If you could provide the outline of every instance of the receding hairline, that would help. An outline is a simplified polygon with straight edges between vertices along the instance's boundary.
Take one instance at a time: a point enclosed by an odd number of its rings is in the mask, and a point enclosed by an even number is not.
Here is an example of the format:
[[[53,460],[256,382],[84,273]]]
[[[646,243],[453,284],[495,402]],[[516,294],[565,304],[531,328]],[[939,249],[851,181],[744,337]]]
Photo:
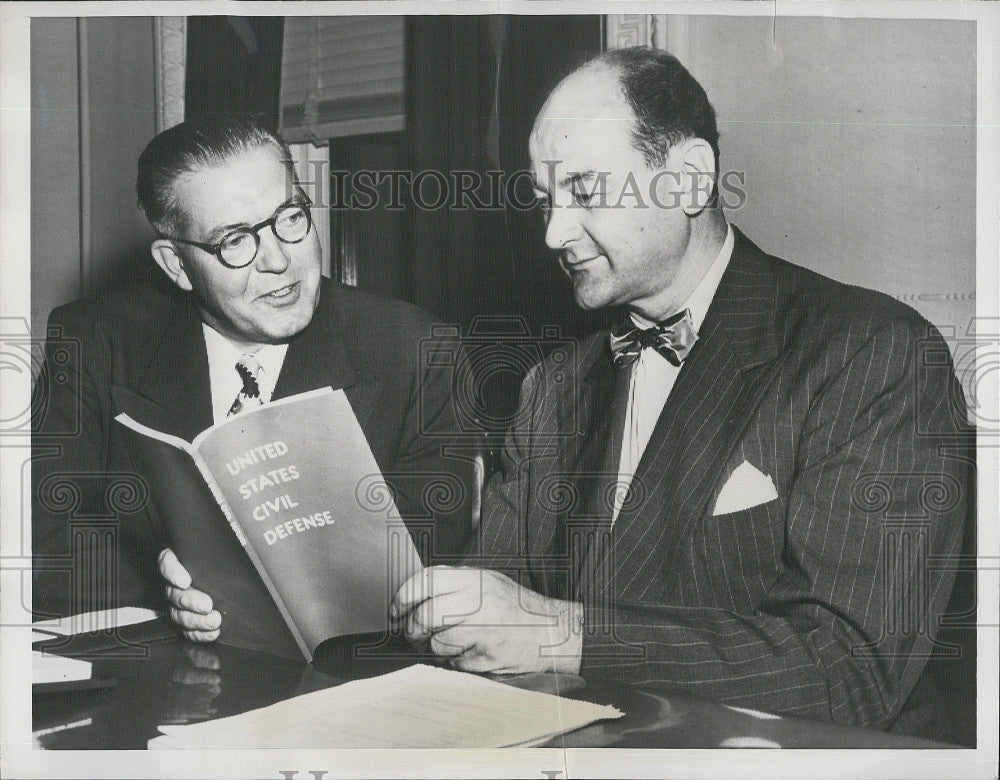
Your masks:
[[[563,120],[582,121],[601,118],[606,114],[610,120],[615,112],[621,111],[620,119],[634,124],[637,118],[625,92],[620,70],[616,67],[599,61],[592,61],[583,65],[560,80],[549,94],[536,116],[529,137],[529,144],[537,142],[539,129],[544,122]],[[572,89],[576,82],[590,76],[605,74],[613,78],[595,95],[594,89],[588,89],[582,97]]]
[[[244,146],[210,158],[197,161],[173,177],[169,184],[170,207],[168,213],[174,225],[174,229],[182,231],[188,227],[188,216],[179,196],[179,188],[199,175],[222,167],[242,157],[248,157],[260,151],[272,150],[275,161],[286,169],[290,175],[292,188],[301,189],[294,167],[294,161],[286,155],[281,145],[271,138],[247,140]]]
[[[182,179],[217,168],[223,167],[235,160],[253,155],[260,151],[273,151],[275,161],[287,168],[295,178],[294,161],[285,155],[280,145],[270,139],[255,140],[247,141],[245,146],[222,153],[203,160],[198,160],[176,175],[171,183],[175,183]]]
[[[654,52],[644,47],[607,51],[587,61],[563,77],[552,89],[535,119],[529,138],[529,146],[532,150],[541,143],[540,127],[547,121],[621,120],[629,122],[633,148],[641,153],[649,165],[661,165],[670,149],[681,140],[699,139],[711,145],[718,166],[718,132],[714,110],[702,86],[677,58],[665,52]],[[655,78],[662,74],[665,81],[663,94],[651,94],[644,84],[638,85],[637,77],[646,75],[648,67]],[[590,77],[607,75],[611,77],[592,81],[577,93],[572,89],[576,83]],[[667,106],[662,105],[668,94]]]
[[[536,116],[535,125],[537,127],[538,120],[551,113],[553,106],[568,93],[570,87],[587,76],[608,75],[613,79],[601,96],[605,98],[595,104],[593,100],[593,92],[589,93],[586,98],[580,98],[579,106],[594,106],[585,118],[599,115],[602,111],[616,103],[627,110],[632,119],[636,115],[628,100],[622,79],[623,70],[615,65],[596,60],[584,64],[561,79],[551,91]]]

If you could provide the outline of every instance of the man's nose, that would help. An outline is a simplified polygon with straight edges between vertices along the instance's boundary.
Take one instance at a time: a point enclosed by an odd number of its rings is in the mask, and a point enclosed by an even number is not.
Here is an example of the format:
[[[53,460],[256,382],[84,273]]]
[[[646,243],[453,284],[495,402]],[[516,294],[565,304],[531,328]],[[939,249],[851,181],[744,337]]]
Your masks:
[[[255,268],[261,273],[282,273],[287,269],[290,263],[290,256],[284,243],[280,241],[271,229],[265,227],[258,233],[260,241],[257,254],[254,260]]]
[[[547,244],[551,249],[560,250],[568,246],[581,237],[582,229],[579,220],[582,209],[574,208],[569,204],[555,204],[549,209],[545,238]]]

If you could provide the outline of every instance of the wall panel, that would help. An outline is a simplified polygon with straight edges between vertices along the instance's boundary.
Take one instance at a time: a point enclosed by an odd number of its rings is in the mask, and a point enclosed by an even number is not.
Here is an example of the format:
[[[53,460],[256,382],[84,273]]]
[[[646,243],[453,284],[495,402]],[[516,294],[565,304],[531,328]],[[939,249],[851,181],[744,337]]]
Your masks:
[[[32,333],[43,336],[48,313],[53,306],[79,296],[81,291],[80,237],[79,118],[78,113],[77,20],[49,18],[31,20],[31,237],[31,271]]]
[[[950,341],[961,378],[971,398],[973,376],[968,348],[961,340],[975,314],[976,28],[972,21],[934,20],[658,15],[609,16],[606,33],[609,46],[652,43],[675,54],[703,85],[719,117],[721,169],[745,176],[746,201],[727,211],[728,217],[765,250],[845,282],[881,290],[913,306],[938,327]]]
[[[135,202],[135,163],[143,147],[155,135],[156,109],[153,22],[149,17],[105,17],[84,19],[34,18],[31,25],[32,141],[31,251],[32,263],[32,326],[35,333],[42,333],[50,310],[55,306],[129,276],[149,262],[148,247],[152,234]]]

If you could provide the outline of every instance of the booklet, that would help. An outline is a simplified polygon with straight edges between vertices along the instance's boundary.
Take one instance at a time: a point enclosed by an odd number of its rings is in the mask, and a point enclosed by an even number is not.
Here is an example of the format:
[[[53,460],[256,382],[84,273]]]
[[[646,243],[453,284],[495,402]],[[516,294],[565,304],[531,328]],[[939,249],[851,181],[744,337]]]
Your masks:
[[[124,413],[114,418],[124,427],[128,450],[138,471],[148,483],[151,501],[167,527],[175,554],[192,575],[193,586],[209,594],[223,618],[219,642],[310,661],[317,646],[329,637],[389,630],[388,606],[399,585],[421,568],[419,556],[396,508],[365,437],[344,392],[329,387],[281,399],[217,423],[189,442],[142,425]],[[380,500],[369,500],[375,490]]]

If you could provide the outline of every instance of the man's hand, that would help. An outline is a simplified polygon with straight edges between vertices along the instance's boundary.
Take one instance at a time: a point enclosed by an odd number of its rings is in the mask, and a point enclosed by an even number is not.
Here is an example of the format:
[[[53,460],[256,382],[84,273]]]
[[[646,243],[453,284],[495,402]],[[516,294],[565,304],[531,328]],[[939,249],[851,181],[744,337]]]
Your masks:
[[[162,550],[158,559],[159,571],[167,582],[166,596],[171,606],[170,614],[172,619],[180,628],[187,639],[196,642],[213,642],[220,636],[221,614],[213,608],[212,598],[207,594],[191,587],[191,577],[170,548]]]
[[[494,571],[463,567],[436,566],[424,569],[402,584],[390,607],[394,619],[405,620],[407,637],[417,646],[428,647],[436,655],[448,658],[456,669],[474,672],[513,673],[540,671],[575,673],[579,671],[582,646],[582,604],[549,598],[519,585],[506,576]]]

